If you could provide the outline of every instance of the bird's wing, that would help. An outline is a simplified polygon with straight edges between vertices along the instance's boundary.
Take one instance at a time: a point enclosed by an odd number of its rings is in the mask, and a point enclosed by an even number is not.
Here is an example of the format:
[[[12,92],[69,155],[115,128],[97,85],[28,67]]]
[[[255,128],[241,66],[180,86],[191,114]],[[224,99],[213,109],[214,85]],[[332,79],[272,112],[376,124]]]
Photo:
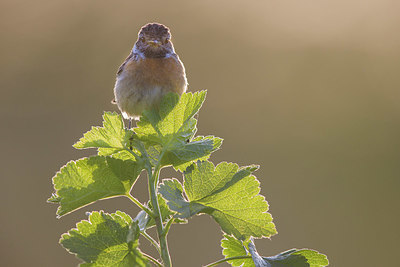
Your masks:
[[[122,64],[119,68],[117,72],[117,76],[122,73],[122,70],[123,72],[125,66],[127,62],[133,58],[134,56],[133,52],[130,53],[130,54]]]

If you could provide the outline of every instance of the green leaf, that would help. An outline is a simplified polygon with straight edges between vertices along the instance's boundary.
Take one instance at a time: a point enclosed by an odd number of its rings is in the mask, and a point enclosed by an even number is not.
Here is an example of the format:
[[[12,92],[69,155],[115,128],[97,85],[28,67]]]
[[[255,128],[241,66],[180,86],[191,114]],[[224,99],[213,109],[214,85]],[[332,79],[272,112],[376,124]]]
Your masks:
[[[56,191],[49,200],[49,202],[60,204],[56,215],[61,216],[66,214],[100,199],[108,198],[113,196],[124,195],[128,194],[143,168],[143,165],[131,160],[124,160],[101,156],[93,156],[95,157],[84,158],[77,161],[71,161],[64,166],[56,175],[53,179],[54,187]]]
[[[200,204],[196,203],[191,203],[186,200],[183,195],[183,188],[181,184],[178,180],[174,178],[175,179],[164,179],[159,187],[159,192],[167,201],[170,209],[178,212],[175,217],[183,219],[188,218],[194,215],[203,211],[206,207]]]
[[[160,192],[167,201],[169,208],[178,212],[177,218],[187,218],[197,213],[206,213],[212,216],[219,224],[224,232],[232,235],[241,240],[245,240],[252,236],[255,237],[269,237],[277,233],[273,223],[271,215],[267,213],[268,205],[263,196],[259,195],[260,190],[258,180],[250,174],[259,168],[256,166],[251,166],[239,168],[237,164],[223,162],[216,167],[210,162],[198,162],[189,167],[184,173],[184,189],[178,180],[164,180],[160,187]],[[185,192],[186,199],[183,194]]]
[[[244,246],[241,241],[231,236],[225,235],[224,234],[224,239],[221,240],[221,245],[223,249],[223,255],[227,258],[241,256],[251,256],[246,250]],[[238,259],[229,261],[227,262],[233,266],[252,267],[254,267],[255,266],[253,261],[250,257],[246,259]]]
[[[133,130],[138,134],[134,137],[144,143],[150,162],[154,166],[160,162],[162,166],[172,165],[177,170],[184,171],[194,160],[205,160],[209,158],[211,153],[219,149],[222,143],[222,139],[212,136],[205,137],[201,136],[192,139],[197,130],[196,125],[197,121],[194,117],[199,110],[205,99],[206,91],[192,93],[185,93],[180,97],[176,94],[168,94],[163,97],[159,109],[148,110],[143,113],[141,120],[137,123],[138,127]]]
[[[241,241],[231,236],[224,235],[224,239],[221,240],[221,245],[223,248],[223,255],[227,258],[241,256],[252,256],[253,253],[253,258],[238,259],[227,261],[233,266],[252,267],[257,266],[280,267],[320,267],[327,266],[329,263],[326,256],[316,251],[307,249],[292,249],[270,257],[260,257],[257,252],[253,243],[247,240],[243,245]],[[262,262],[254,263],[254,259]],[[250,253],[249,253],[245,247],[249,249]]]
[[[210,156],[210,154],[220,148],[222,143],[222,139],[217,137],[211,136],[202,137],[204,136],[199,136],[188,142],[178,142],[174,144],[174,146],[167,150],[163,158],[162,165],[171,165],[177,170],[184,171],[187,167],[191,165],[194,160],[207,160]]]
[[[118,151],[126,148],[130,138],[133,134],[133,132],[124,128],[122,116],[115,113],[105,112],[103,116],[103,127],[92,127],[92,129],[84,134],[84,135],[78,142],[74,144],[74,147],[78,149],[95,148],[104,148],[102,154],[106,155],[105,151],[109,151],[109,155]]]
[[[161,144],[165,144],[170,142],[174,139],[180,138],[185,141],[191,138],[195,132],[196,128],[196,121],[193,117],[200,109],[205,99],[206,91],[200,91],[202,92],[190,93],[185,93],[180,97],[176,94],[170,93],[164,96],[158,109],[149,110],[144,112],[141,118],[137,123],[138,127],[134,129],[140,139],[146,141],[155,142]]]
[[[137,158],[133,156],[134,155],[127,151],[129,150],[120,150],[104,148],[99,148],[98,151],[98,155],[101,156],[110,156],[113,158],[124,160],[131,160],[141,162],[142,160],[142,158]],[[141,155],[140,154],[138,151],[134,150],[134,151],[137,155]]]
[[[326,255],[320,253],[314,250],[306,249],[292,249],[287,251],[286,251],[274,256],[268,257],[263,257],[263,259],[273,267],[293,267],[319,267],[328,266],[329,263]]]
[[[113,214],[108,214],[101,211],[99,212],[92,212],[89,217],[89,221],[84,220],[78,223],[76,229],[72,229],[67,233],[62,235],[60,242],[63,247],[67,249],[70,253],[74,254],[85,262],[82,266],[144,266],[151,266],[138,248],[139,229],[137,223],[133,222],[129,215],[119,211]]]
[[[211,136],[199,136],[188,142],[176,142],[167,149],[165,151],[161,163],[162,166],[172,165],[175,169],[183,172],[187,167],[191,165],[193,161],[200,160],[207,160],[212,152],[218,150],[222,143],[222,139],[217,137]],[[161,155],[163,147],[159,145],[155,145],[147,148],[147,152],[150,158],[150,160],[153,166],[156,165]]]
[[[146,212],[142,210],[138,214],[133,221],[137,221],[139,226],[140,230],[143,231],[154,226],[155,226],[155,222],[153,218],[149,216]],[[158,202],[161,214],[163,224],[164,223],[165,223],[176,213],[171,211],[165,201],[161,196],[159,193],[158,198]],[[187,223],[187,220],[180,219],[178,218],[174,218],[174,223],[180,223],[178,224]],[[153,211],[153,208],[150,201],[149,205],[149,209]]]

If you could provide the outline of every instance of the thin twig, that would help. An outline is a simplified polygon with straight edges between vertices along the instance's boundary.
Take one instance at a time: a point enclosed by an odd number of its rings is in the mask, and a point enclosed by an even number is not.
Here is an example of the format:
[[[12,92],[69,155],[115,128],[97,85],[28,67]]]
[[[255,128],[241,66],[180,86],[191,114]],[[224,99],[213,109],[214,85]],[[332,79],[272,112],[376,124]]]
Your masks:
[[[175,218],[172,216],[166,224],[164,228],[164,235],[167,235],[172,224]]]
[[[125,195],[140,208],[146,212],[150,217],[154,218],[154,214],[151,210],[146,207],[139,201],[130,194]]]
[[[139,232],[157,249],[157,250],[161,256],[161,252],[159,244],[147,233],[145,231],[141,231],[143,232]]]
[[[153,262],[155,264],[160,267],[164,267],[163,266],[161,263],[151,256],[142,252],[143,256],[147,258]]]

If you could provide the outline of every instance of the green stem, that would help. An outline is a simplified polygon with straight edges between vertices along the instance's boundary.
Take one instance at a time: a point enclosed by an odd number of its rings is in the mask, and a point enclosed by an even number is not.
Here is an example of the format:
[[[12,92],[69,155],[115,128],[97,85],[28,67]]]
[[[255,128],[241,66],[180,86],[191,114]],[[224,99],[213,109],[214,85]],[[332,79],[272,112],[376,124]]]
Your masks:
[[[231,257],[220,260],[217,261],[204,266],[202,267],[209,267],[216,266],[224,262],[230,261],[231,260],[242,259],[253,258],[250,256],[234,256],[236,257]]]
[[[167,243],[166,234],[164,232],[164,228],[161,214],[157,196],[157,192],[156,188],[159,176],[161,165],[157,164],[152,173],[150,168],[148,169],[149,177],[149,190],[155,217],[154,218],[156,224],[157,232],[160,244],[161,252],[161,256],[164,266],[165,267],[171,267],[171,261]],[[159,160],[161,161],[162,156]]]
[[[131,149],[125,148],[125,152],[126,151],[133,155],[137,161],[141,160],[141,157],[138,155],[133,151]]]
[[[174,219],[173,215],[168,222],[166,224],[164,228],[164,234],[167,235],[172,224],[174,220]]]
[[[147,233],[144,231],[140,233],[155,247],[160,255],[161,255],[161,252],[159,244]]]
[[[160,267],[163,267],[161,263],[159,263],[156,259],[149,255],[142,252],[143,256],[150,260],[155,264]]]
[[[153,212],[149,209],[146,207],[130,194],[125,195],[140,208],[146,212],[150,217],[154,218],[155,216]]]

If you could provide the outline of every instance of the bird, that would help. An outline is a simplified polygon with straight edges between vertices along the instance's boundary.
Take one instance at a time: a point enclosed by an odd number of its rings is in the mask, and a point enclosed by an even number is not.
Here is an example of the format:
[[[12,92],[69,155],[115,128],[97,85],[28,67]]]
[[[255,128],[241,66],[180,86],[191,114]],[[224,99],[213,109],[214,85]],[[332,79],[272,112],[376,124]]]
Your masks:
[[[138,120],[144,110],[158,109],[162,98],[167,93],[172,92],[181,95],[186,91],[188,86],[185,69],[183,64],[179,57],[175,52],[173,44],[171,40],[171,34],[168,27],[159,23],[148,23],[141,28],[138,34],[138,37],[129,55],[119,68],[117,72],[114,90],[114,99],[112,102],[117,105],[122,114],[125,119],[129,120],[129,129],[133,120]]]

